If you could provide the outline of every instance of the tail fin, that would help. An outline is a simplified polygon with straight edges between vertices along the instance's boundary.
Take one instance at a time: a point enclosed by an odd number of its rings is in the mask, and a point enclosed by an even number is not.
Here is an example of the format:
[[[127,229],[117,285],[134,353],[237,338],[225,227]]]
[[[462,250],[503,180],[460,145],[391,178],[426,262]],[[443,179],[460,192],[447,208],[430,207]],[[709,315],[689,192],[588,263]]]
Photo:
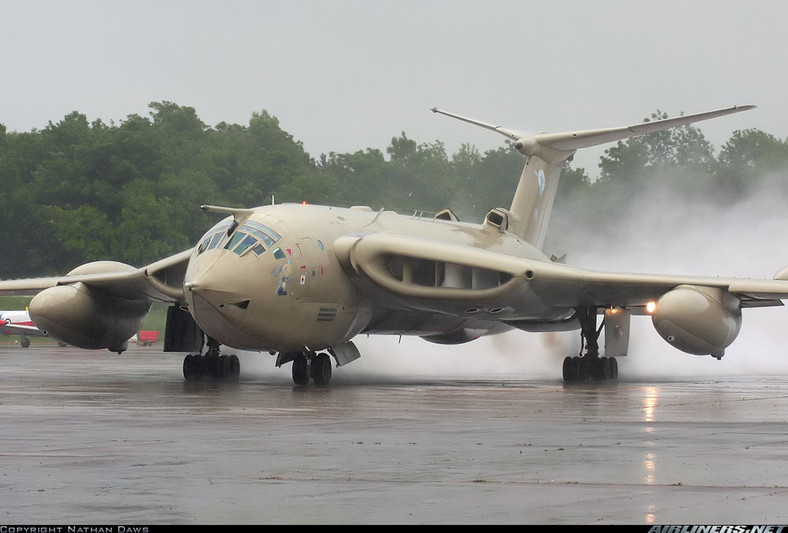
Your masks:
[[[522,154],[528,157],[519,181],[509,212],[509,230],[539,249],[543,246],[563,164],[575,153],[577,149],[603,144],[751,109],[756,106],[745,105],[660,120],[613,128],[557,133],[542,133],[530,137],[513,130],[488,124],[433,108],[433,112],[439,113],[501,133],[514,141],[514,147]]]
[[[522,172],[510,209],[510,230],[526,241],[539,249],[543,246],[560,178],[564,159],[555,165],[535,156],[530,156],[527,160]]]

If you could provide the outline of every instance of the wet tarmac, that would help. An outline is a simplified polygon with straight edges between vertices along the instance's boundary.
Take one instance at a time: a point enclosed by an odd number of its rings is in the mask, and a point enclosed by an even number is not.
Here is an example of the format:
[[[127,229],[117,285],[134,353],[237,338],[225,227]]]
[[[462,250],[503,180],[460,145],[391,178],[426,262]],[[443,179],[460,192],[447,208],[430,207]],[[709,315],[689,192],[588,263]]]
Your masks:
[[[498,375],[480,378],[411,376],[353,377],[349,369],[337,369],[330,387],[293,387],[287,368],[251,373],[261,355],[243,354],[240,382],[185,384],[180,373],[182,355],[161,353],[157,347],[134,347],[121,355],[39,344],[28,349],[12,346],[0,347],[0,524],[515,524],[785,524],[788,520],[788,375],[734,376],[565,386],[557,376]]]

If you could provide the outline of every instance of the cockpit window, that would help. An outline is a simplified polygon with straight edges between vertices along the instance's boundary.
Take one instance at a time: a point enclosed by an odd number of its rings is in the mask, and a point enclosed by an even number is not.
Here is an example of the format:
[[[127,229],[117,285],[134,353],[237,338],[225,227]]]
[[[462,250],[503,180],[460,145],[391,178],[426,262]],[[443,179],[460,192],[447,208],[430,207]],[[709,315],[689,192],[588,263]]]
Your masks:
[[[241,241],[233,250],[235,254],[242,255],[247,251],[251,246],[255,244],[260,244],[257,240],[254,235],[245,235]]]
[[[236,231],[225,245],[224,248],[227,249],[232,249],[247,235],[240,231]]]
[[[262,224],[252,221],[248,221],[242,225],[241,229],[256,236],[269,247],[273,246],[278,241],[281,239],[281,235],[272,229]]]
[[[235,223],[222,222],[213,227],[203,238],[197,250],[198,255],[207,250],[221,246],[225,249],[231,250],[240,256],[250,251],[259,256],[281,239],[281,235],[264,224],[252,221],[246,221],[240,227]]]
[[[225,222],[223,222],[216,225],[207,233],[206,233],[197,250],[198,254],[218,246],[223,236],[225,236],[230,224]]]
[[[224,233],[217,233],[211,237],[211,240],[208,246],[208,249],[211,249],[217,247]]]

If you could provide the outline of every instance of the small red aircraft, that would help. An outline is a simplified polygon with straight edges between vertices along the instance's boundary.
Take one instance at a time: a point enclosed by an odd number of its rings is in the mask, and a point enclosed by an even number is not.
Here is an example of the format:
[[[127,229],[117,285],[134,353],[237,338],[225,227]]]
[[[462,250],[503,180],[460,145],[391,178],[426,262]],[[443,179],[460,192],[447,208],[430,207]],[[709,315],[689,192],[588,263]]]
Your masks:
[[[8,335],[21,335],[20,345],[25,348],[30,346],[30,341],[28,337],[39,337],[46,336],[46,333],[41,331],[32,321],[27,310],[12,310],[8,311],[0,311],[0,333]]]

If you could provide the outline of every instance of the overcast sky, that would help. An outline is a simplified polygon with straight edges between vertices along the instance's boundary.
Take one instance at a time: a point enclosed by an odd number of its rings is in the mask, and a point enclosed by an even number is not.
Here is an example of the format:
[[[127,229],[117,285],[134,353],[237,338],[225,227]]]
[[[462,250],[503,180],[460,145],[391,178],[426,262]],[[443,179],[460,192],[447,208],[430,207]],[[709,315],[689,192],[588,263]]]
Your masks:
[[[466,141],[483,151],[503,145],[503,136],[431,113],[428,108],[435,106],[521,131],[560,131],[632,124],[660,109],[672,116],[740,104],[757,104],[756,110],[703,123],[699,126],[717,151],[735,129],[759,128],[784,140],[788,135],[788,2],[748,0],[614,1],[321,0],[60,1],[0,0],[0,59],[0,122],[13,132],[40,129],[76,110],[93,120],[122,122],[129,114],[148,115],[150,101],[168,101],[193,108],[210,127],[222,121],[246,125],[254,111],[266,110],[315,157],[328,152],[352,152],[370,147],[385,150],[392,138],[403,132],[418,142],[442,141],[451,155]],[[606,146],[575,160],[594,174],[598,158]]]

